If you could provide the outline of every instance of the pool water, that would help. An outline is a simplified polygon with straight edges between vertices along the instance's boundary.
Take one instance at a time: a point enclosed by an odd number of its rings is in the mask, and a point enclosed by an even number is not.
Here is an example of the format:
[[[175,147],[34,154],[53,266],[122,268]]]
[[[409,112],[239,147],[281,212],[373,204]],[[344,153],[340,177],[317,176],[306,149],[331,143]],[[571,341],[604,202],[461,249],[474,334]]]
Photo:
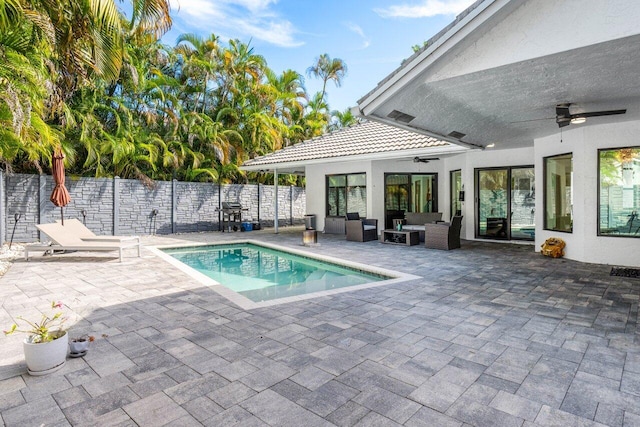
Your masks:
[[[249,243],[163,249],[164,252],[215,281],[255,302],[259,302],[282,298],[319,292],[387,280],[391,277],[363,271],[278,250]]]

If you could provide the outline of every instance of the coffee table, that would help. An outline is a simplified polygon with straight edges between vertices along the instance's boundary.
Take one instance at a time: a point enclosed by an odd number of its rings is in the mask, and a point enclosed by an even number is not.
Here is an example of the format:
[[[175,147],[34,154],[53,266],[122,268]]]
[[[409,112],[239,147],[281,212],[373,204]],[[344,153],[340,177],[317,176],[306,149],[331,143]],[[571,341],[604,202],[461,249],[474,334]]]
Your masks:
[[[400,231],[388,229],[382,231],[380,241],[383,243],[390,244],[403,245],[410,246],[419,244],[419,232],[410,230],[404,231]]]

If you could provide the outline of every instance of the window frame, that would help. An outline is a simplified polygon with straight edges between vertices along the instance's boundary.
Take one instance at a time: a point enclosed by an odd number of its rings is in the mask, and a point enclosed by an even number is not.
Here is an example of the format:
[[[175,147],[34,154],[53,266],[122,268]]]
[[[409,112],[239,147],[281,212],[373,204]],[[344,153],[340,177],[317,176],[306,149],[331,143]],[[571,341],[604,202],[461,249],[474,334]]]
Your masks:
[[[601,152],[606,151],[614,151],[626,149],[640,149],[640,145],[636,145],[634,146],[613,147],[607,148],[599,148],[597,151],[597,201],[596,208],[597,212],[596,231],[598,237],[630,238],[635,239],[640,238],[640,232],[635,235],[607,234],[603,234],[601,231],[601,197]],[[639,226],[640,226],[640,221],[638,222]]]
[[[462,174],[462,169],[455,169],[449,171],[450,189],[449,187],[450,203],[450,217],[453,217],[457,212],[454,207],[454,200],[460,203],[460,211],[462,216],[462,203],[465,200],[460,200],[460,193],[455,194],[455,183],[453,177],[455,173],[459,173],[460,175],[461,188],[460,192],[464,193],[464,186]]]
[[[566,152],[564,153],[548,156],[543,157],[543,222],[542,224],[543,230],[563,233],[572,234],[574,226],[573,222],[574,220],[573,209],[572,205],[571,220],[571,230],[563,230],[555,228],[549,228],[547,224],[547,192],[548,188],[547,171],[547,161],[551,159],[558,158],[565,156],[571,156],[571,171],[573,174],[573,152]],[[571,186],[572,192],[572,200],[573,198],[573,191],[574,183],[572,178]]]
[[[354,172],[352,173],[343,173],[331,174],[325,175],[325,215],[328,217],[346,217],[346,213],[349,212],[348,199],[349,184],[349,176],[364,175],[365,179],[364,183],[365,193],[366,198],[367,176],[366,172]],[[340,214],[339,209],[337,215],[330,215],[329,192],[330,188],[343,188],[345,196],[345,210],[344,214]],[[344,181],[345,183],[344,187],[329,187],[329,180],[334,177],[344,177]]]

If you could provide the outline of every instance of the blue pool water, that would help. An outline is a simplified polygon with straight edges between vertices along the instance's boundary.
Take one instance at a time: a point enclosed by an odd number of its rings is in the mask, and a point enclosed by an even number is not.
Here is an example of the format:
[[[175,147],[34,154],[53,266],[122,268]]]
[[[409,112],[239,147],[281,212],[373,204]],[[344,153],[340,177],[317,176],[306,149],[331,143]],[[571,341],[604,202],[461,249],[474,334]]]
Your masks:
[[[166,253],[217,282],[255,302],[258,302],[358,285],[390,279],[390,277],[362,271],[286,252],[248,243],[162,249]]]

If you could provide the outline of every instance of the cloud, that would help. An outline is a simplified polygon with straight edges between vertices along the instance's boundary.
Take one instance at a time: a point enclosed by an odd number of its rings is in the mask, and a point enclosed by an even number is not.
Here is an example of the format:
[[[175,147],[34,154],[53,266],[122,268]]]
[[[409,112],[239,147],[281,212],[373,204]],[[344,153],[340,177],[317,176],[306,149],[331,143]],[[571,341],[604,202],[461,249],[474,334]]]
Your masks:
[[[348,22],[347,21],[344,25],[351,31],[355,33],[361,37],[362,39],[362,49],[366,49],[370,44],[370,40],[364,33],[364,32],[360,26],[354,23]]]
[[[246,42],[250,39],[261,40],[274,45],[284,47],[295,47],[304,44],[294,37],[298,32],[291,22],[277,14],[272,8],[278,0],[171,0],[172,9],[178,11],[173,17],[183,21],[190,28],[190,32],[205,31],[209,33],[213,32],[217,35],[224,33],[233,38],[238,38]]]
[[[414,5],[402,4],[392,5],[387,8],[377,8],[373,10],[383,17],[420,18],[437,16],[438,15],[456,15],[463,11],[472,4],[475,0],[423,0]]]

